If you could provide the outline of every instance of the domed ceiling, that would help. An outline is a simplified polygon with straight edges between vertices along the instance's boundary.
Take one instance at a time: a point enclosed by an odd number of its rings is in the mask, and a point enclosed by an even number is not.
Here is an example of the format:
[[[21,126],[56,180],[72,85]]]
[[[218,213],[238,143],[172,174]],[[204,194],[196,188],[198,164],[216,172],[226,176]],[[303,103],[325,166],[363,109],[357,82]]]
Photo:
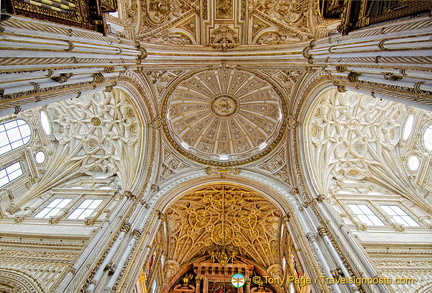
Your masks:
[[[269,82],[249,71],[225,68],[202,71],[184,78],[168,93],[163,105],[164,127],[168,138],[180,152],[192,159],[202,163],[214,165],[237,165],[250,162],[268,153],[279,141],[282,137],[285,124],[284,113],[285,105],[278,92]]]

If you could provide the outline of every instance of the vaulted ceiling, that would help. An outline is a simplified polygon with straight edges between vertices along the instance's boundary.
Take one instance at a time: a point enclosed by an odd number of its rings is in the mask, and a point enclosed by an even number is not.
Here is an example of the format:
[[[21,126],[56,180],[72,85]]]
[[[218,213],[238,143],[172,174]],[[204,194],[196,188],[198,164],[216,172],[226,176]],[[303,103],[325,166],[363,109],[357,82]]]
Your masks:
[[[203,187],[186,194],[169,206],[166,211],[168,245],[167,250],[167,258],[175,261],[182,265],[197,257],[207,255],[224,247],[232,251],[236,251],[238,256],[246,257],[266,268],[281,261],[282,224],[283,218],[282,212],[262,195],[252,190],[234,184],[216,184]]]

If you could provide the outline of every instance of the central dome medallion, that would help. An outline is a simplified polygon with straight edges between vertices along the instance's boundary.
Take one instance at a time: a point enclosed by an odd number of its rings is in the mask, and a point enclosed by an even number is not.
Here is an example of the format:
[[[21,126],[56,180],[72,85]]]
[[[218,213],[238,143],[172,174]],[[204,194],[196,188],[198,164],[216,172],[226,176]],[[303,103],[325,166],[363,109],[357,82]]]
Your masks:
[[[281,130],[285,125],[284,104],[277,89],[264,79],[249,71],[224,68],[201,71],[183,78],[170,90],[165,98],[162,111],[165,119],[164,128],[168,138],[181,153],[201,163],[223,166],[233,166],[247,163],[257,159],[268,153],[279,142],[283,134]]]
[[[235,99],[231,97],[226,95],[222,95],[217,97],[213,99],[211,103],[211,107],[210,107],[214,114],[221,117],[227,117],[232,115],[236,112],[238,108],[238,104],[236,100]]]

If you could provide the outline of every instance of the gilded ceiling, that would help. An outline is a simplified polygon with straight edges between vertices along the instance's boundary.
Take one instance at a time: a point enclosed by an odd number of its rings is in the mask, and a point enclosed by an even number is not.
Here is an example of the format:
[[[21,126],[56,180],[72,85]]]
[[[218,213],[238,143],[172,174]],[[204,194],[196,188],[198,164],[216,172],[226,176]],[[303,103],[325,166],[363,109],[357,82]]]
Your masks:
[[[318,32],[316,28],[323,22],[318,16],[318,1],[284,0],[274,0],[270,1],[262,0],[208,0],[204,1],[192,0],[140,0],[127,9],[139,6],[139,14],[132,13],[129,18],[135,18],[139,25],[135,33],[139,41],[155,44],[190,45],[199,45],[224,50],[244,45],[275,45],[286,44],[311,40]]]
[[[267,81],[248,71],[223,68],[202,71],[183,79],[175,88],[165,101],[163,111],[166,133],[179,151],[200,162],[216,165],[232,165],[244,163],[257,158],[265,154],[281,139],[284,126],[284,103],[273,86]]]
[[[205,187],[187,194],[172,204],[165,212],[168,231],[169,246],[167,250],[167,258],[175,261],[181,266],[186,262],[199,256],[207,255],[224,246],[231,251],[236,251],[239,256],[247,257],[263,267],[268,267],[280,261],[280,226],[282,215],[279,209],[258,193],[239,186],[227,184],[220,184]]]

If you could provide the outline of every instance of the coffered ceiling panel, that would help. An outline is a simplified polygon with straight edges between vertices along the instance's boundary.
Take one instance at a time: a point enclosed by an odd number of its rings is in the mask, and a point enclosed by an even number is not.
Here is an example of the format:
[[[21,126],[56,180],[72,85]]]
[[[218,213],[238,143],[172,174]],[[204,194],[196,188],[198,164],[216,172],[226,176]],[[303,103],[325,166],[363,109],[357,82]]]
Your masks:
[[[317,16],[318,1],[282,0],[274,0],[270,1],[262,0],[207,0],[203,1],[193,0],[188,1],[182,0],[140,0],[140,25],[137,29],[138,40],[154,44],[191,45],[200,45],[222,50],[230,49],[245,45],[277,45],[295,43],[310,40],[316,33],[315,29],[323,20]]]

